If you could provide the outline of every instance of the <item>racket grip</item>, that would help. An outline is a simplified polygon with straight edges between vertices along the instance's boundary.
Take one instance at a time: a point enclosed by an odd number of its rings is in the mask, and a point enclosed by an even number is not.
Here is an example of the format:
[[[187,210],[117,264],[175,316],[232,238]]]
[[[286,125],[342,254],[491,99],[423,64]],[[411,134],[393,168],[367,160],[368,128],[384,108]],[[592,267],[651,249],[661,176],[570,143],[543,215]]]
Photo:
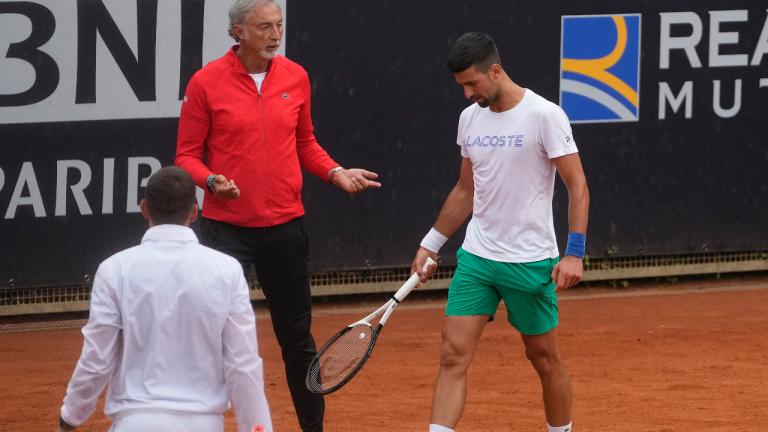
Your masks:
[[[402,301],[413,289],[419,282],[420,279],[418,273],[414,273],[402,287],[396,292],[394,296],[398,301]],[[435,264],[434,260],[428,257],[423,267],[423,271],[427,271],[428,267],[433,264]]]

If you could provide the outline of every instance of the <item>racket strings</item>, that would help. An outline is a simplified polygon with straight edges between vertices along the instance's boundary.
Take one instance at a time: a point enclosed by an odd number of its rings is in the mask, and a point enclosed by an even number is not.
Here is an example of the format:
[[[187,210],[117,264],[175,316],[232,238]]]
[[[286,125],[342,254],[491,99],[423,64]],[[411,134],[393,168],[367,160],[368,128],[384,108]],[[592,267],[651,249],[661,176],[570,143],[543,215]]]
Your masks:
[[[318,357],[309,370],[307,382],[311,389],[318,392],[329,390],[339,384],[355,371],[356,367],[368,351],[373,335],[373,328],[367,325],[360,325],[352,328],[332,342]]]

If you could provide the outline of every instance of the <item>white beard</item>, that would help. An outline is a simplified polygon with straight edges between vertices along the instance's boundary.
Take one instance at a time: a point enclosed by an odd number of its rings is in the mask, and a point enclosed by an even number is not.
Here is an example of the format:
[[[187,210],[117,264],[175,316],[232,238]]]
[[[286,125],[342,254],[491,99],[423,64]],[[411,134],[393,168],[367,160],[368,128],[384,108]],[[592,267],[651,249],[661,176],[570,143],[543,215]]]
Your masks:
[[[267,59],[271,59],[275,58],[278,54],[278,50],[276,49],[272,51],[267,51],[265,47],[260,53],[262,57]]]

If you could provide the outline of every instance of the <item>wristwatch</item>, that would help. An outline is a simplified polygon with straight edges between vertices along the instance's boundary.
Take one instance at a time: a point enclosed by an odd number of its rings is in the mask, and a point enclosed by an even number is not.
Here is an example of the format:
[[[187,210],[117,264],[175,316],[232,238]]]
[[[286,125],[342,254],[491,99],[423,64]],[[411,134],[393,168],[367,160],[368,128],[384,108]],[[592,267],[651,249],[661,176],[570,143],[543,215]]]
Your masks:
[[[216,177],[216,175],[214,174],[210,174],[206,179],[206,185],[209,191],[215,195],[214,181]]]
[[[332,168],[329,172],[328,181],[332,184],[336,185],[336,184],[333,179],[334,179],[335,174],[339,171],[344,169],[343,167],[339,166],[338,167]]]
[[[73,430],[77,427],[75,426],[73,426],[65,422],[61,416],[60,415],[59,422],[59,427],[65,430]]]

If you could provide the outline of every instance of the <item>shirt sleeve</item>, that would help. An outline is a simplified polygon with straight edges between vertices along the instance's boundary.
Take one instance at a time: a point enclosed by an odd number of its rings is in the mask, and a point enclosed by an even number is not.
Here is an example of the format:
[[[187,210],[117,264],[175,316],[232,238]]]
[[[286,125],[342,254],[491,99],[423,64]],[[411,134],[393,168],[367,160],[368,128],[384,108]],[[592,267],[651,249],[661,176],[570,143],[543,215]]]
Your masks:
[[[77,426],[85,422],[95,411],[97,401],[113,374],[121,344],[122,319],[113,281],[110,281],[103,263],[95,275],[91,297],[89,321],[82,331],[84,338],[83,350],[70,381],[61,411],[61,417],[70,425]]]
[[[458,125],[457,140],[457,144],[460,146],[461,150],[462,157],[469,158],[469,153],[466,147],[466,142],[467,138],[464,131],[465,127],[465,114],[466,110],[461,113]]]
[[[537,143],[542,151],[546,153],[549,159],[555,158],[578,152],[573,136],[571,127],[567,116],[559,106],[554,105],[544,111],[539,123]]]
[[[300,84],[304,97],[304,101],[301,105],[296,128],[296,143],[297,151],[301,167],[312,174],[326,181],[329,170],[340,165],[337,164],[317,142],[313,132],[313,127],[310,113],[311,101],[311,89],[308,77],[305,73],[301,78]]]
[[[264,390],[263,363],[258,353],[255,318],[249,297],[249,290],[241,269],[238,265],[233,265],[233,270],[237,275],[233,289],[230,312],[223,330],[223,370],[229,394],[233,404],[239,432],[251,432],[255,425],[261,425],[266,432],[273,432],[269,409]]]
[[[207,177],[214,173],[203,164],[203,155],[204,147],[211,125],[211,117],[208,108],[207,94],[197,78],[193,76],[189,83],[183,100],[179,122],[179,128],[177,138],[177,147],[175,159],[175,164],[189,172],[196,184],[204,190],[208,189],[205,183]]]

